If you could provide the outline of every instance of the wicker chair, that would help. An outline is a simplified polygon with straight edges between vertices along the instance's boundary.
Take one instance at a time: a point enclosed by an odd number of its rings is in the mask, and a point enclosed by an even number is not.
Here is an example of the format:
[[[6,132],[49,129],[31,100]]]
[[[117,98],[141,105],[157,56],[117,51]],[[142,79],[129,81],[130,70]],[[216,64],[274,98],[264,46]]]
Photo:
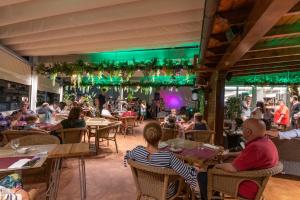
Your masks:
[[[116,135],[118,131],[118,129],[121,124],[122,123],[114,123],[116,124],[107,127],[101,128],[97,130],[98,132],[98,136],[100,140],[101,138],[100,142],[102,142],[107,141],[107,145],[109,145],[109,141],[114,141],[115,143],[116,151],[118,154],[118,149]]]
[[[189,130],[191,131],[186,131],[185,133],[185,137],[186,139],[195,141],[200,142],[213,144],[213,137],[215,133],[214,131],[202,130]]]
[[[48,135],[38,135],[40,136],[34,135],[28,135],[19,138],[19,142],[21,147],[24,146],[38,145],[51,144],[60,144],[60,142],[58,138],[54,136]],[[5,145],[5,147],[9,147],[10,145],[10,143],[9,143]]]
[[[87,129],[87,135],[88,143],[90,143],[90,140],[91,138],[96,136],[97,126],[88,126]]]
[[[27,184],[38,183],[44,183],[48,184],[50,176],[51,170],[51,160],[48,159],[43,165],[42,167],[33,169],[29,169],[22,172],[22,179],[23,183]],[[33,135],[30,135],[19,138],[20,146],[20,147],[25,146],[37,145],[54,144],[60,144],[60,140],[57,137],[49,135],[38,135],[40,136]],[[10,173],[1,173],[0,176],[4,175],[8,175]],[[10,147],[10,144],[7,144],[6,147]]]
[[[136,123],[137,117],[135,116],[131,116],[127,117],[123,117],[121,118],[123,123],[122,125],[124,133],[124,137],[127,134],[128,130],[132,130],[132,133],[134,133],[134,128]]]
[[[137,190],[137,200],[141,199],[144,196],[153,198],[159,200],[172,200],[178,197],[184,185],[183,178],[178,175],[173,169],[164,168],[160,167],[147,166],[132,160],[128,160],[128,163],[131,167],[132,172]],[[179,186],[176,194],[170,198],[167,198],[167,194],[169,183],[177,180],[179,181]]]
[[[247,171],[243,171],[235,173],[231,173],[218,169],[214,168],[208,171],[208,184],[207,188],[208,192],[208,199],[212,198],[213,191],[217,191],[235,198],[240,199],[244,199],[238,196],[238,189],[239,185],[242,181],[249,180],[253,181],[258,185],[259,189],[257,194],[255,200],[261,200],[266,185],[268,181],[271,176],[280,173],[283,169],[283,165],[279,162],[275,167],[267,169],[259,170]]]
[[[87,129],[85,128],[69,128],[67,129],[63,129],[56,131],[60,134],[62,141],[63,144],[74,143],[80,143],[82,140],[82,136],[86,133]]]
[[[3,131],[2,134],[4,136],[4,140],[5,144],[9,143],[11,140],[26,136],[31,135],[43,135],[47,134],[47,132],[40,130],[42,131],[36,130],[5,130],[7,131]]]
[[[178,134],[179,134],[177,129],[163,128],[162,129],[162,136],[161,141],[165,141],[176,138]]]

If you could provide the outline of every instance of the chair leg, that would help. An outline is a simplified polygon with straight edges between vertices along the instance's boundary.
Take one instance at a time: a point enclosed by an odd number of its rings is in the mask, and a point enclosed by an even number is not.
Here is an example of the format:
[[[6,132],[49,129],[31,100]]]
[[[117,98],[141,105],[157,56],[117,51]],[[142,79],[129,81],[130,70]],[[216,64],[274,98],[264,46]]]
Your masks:
[[[115,143],[116,151],[118,154],[118,148],[116,139],[116,137],[114,141]]]

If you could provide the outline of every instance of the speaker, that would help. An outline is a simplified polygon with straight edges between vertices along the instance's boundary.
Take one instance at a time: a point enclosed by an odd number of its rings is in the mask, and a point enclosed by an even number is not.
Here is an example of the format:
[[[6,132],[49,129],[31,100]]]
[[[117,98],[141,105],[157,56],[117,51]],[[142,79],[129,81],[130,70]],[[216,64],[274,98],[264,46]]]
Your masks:
[[[156,101],[160,100],[160,93],[156,92],[154,94],[154,100]]]
[[[197,101],[198,99],[198,94],[197,90],[193,90],[192,92],[192,96],[191,97],[193,101]]]

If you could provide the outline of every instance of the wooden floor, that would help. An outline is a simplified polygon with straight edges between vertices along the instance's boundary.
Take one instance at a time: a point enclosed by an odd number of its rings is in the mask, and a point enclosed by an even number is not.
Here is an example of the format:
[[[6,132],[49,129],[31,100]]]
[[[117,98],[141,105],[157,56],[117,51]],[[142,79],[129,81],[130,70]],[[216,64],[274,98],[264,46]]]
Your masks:
[[[269,181],[265,190],[264,195],[267,200],[299,200],[300,198],[300,177],[291,177],[286,175],[282,175],[277,177],[272,177]]]

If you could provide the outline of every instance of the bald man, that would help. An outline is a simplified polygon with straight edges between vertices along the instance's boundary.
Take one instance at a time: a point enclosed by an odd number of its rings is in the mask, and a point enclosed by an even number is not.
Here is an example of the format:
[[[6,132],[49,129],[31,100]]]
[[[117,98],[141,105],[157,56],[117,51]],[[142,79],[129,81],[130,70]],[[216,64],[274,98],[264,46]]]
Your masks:
[[[234,172],[252,170],[257,170],[271,168],[277,164],[279,159],[278,154],[277,148],[269,138],[265,137],[266,128],[264,122],[261,120],[251,118],[244,121],[243,126],[243,136],[247,142],[244,150],[234,159],[232,163],[228,163],[218,164],[214,166],[217,168],[226,171],[234,173]],[[247,199],[254,199],[258,190],[258,186],[254,182],[250,181],[243,181],[239,186],[239,195]],[[201,179],[203,182],[203,174],[199,173],[198,179],[200,187],[202,192],[206,193],[206,188],[201,185]]]

